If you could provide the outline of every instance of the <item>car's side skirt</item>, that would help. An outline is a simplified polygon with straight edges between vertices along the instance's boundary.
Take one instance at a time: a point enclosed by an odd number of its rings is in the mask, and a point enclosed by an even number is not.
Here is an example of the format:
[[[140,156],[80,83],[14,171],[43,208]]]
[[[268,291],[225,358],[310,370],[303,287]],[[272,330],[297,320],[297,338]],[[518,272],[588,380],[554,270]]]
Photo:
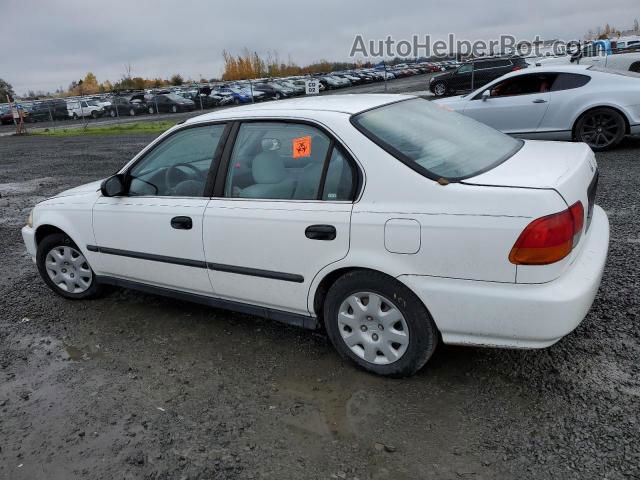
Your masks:
[[[572,140],[572,130],[560,130],[558,131],[545,131],[523,132],[510,132],[509,135],[518,138],[530,139],[551,140]]]
[[[317,318],[269,308],[202,295],[157,286],[109,276],[97,276],[96,279],[99,283],[137,290],[148,293],[206,305],[211,307],[224,309],[258,316],[295,326],[313,330],[317,329],[319,325]]]

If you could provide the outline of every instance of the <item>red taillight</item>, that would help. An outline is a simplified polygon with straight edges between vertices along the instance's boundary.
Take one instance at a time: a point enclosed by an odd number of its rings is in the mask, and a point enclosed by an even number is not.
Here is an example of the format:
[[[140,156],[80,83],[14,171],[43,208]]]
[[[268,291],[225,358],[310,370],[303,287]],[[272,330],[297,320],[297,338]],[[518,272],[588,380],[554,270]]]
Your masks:
[[[573,246],[575,247],[579,243],[582,233],[584,225],[584,210],[583,206],[581,202],[577,202],[568,210],[571,212],[574,224],[574,231]]]
[[[522,67],[518,66],[514,66],[512,69],[513,72],[522,70]]]
[[[584,210],[580,201],[562,212],[540,218],[529,224],[521,234],[511,250],[509,257],[510,262],[517,265],[545,265],[557,262],[569,255],[575,245],[579,242],[584,223]]]

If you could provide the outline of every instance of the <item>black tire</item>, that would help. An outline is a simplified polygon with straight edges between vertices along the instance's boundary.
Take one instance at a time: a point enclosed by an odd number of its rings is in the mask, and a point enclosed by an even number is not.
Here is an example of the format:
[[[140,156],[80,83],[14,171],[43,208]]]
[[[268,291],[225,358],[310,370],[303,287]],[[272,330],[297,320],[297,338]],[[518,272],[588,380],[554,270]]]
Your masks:
[[[240,105],[240,100],[237,98],[236,97],[233,101],[234,104],[236,105]]]
[[[172,111],[173,113],[177,113],[178,111],[178,109],[176,105],[173,105],[172,107]]]
[[[413,375],[422,368],[432,355],[438,343],[439,334],[431,316],[418,297],[407,287],[393,278],[378,272],[358,270],[346,274],[338,279],[329,289],[324,304],[324,321],[326,330],[331,341],[341,356],[352,361],[361,368],[375,374],[393,377],[405,377]],[[341,306],[346,299],[359,292],[370,292],[385,298],[382,300],[392,299],[393,304],[403,316],[408,329],[408,346],[399,359],[383,365],[370,362],[359,356],[345,343],[339,329],[348,327],[339,325],[338,318]],[[372,333],[376,327],[373,320]]]
[[[77,114],[75,113],[73,113],[72,117],[75,121],[76,120],[79,118]]]
[[[276,100],[280,100],[282,97],[280,93],[278,92],[276,92],[275,97]]]
[[[632,64],[629,70],[629,71],[637,73],[640,73],[640,62],[635,62],[637,63]]]
[[[99,115],[99,113],[95,110],[91,112],[91,116],[93,119],[97,119]]]
[[[47,271],[46,258],[48,253],[57,248],[70,247],[80,251],[76,244],[65,234],[60,233],[58,234],[52,234],[44,238],[38,246],[36,257],[36,263],[40,275],[49,288],[59,295],[68,299],[77,300],[95,298],[104,293],[104,287],[97,282],[95,274],[86,261],[88,267],[91,271],[92,277],[90,285],[88,289],[80,293],[75,293],[64,290],[53,282]]]
[[[434,95],[438,97],[442,97],[447,95],[448,91],[447,85],[443,82],[437,82],[433,85],[432,90],[434,94]]]
[[[114,110],[110,110],[109,115],[113,118],[117,117],[116,116],[116,111]]]
[[[129,115],[131,116],[135,116],[136,114],[135,109],[131,108],[129,111]]]
[[[578,141],[586,143],[590,146],[592,150],[597,152],[611,149],[615,147],[623,140],[626,133],[626,123],[624,117],[615,110],[605,107],[591,110],[582,115],[576,123],[574,130],[574,138]]]
[[[149,108],[148,106],[148,112],[149,114],[153,114],[154,112],[154,108],[150,106]]]

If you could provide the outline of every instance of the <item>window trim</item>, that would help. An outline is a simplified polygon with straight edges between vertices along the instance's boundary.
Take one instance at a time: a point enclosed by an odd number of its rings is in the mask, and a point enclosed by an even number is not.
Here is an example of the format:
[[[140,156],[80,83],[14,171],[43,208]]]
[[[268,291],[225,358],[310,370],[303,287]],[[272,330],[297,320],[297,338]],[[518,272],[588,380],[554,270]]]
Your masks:
[[[233,122],[228,120],[217,120],[215,121],[186,124],[166,134],[161,136],[145,150],[142,151],[141,155],[132,162],[125,166],[124,170],[120,169],[120,173],[124,175],[125,185],[127,189],[127,193],[124,197],[130,197],[129,190],[131,179],[130,171],[167,140],[175,135],[188,129],[202,127],[221,125],[225,125],[221,138],[214,152],[205,183],[205,187],[203,195],[186,197],[182,196],[170,197],[155,195],[136,195],[135,198],[183,198],[204,199],[211,198],[212,182],[215,181],[215,172],[218,168],[223,148],[227,141],[229,135],[230,127]]]
[[[417,96],[388,103],[364,110],[350,116],[350,123],[361,133],[367,138],[390,155],[414,171],[427,178],[437,182],[441,180],[445,180],[450,183],[460,183],[464,180],[478,176],[495,168],[518,153],[523,147],[525,143],[523,140],[514,138],[518,143],[518,146],[512,151],[486,167],[470,175],[459,177],[452,177],[446,178],[435,174],[423,167],[395,148],[377,137],[370,132],[359,123],[357,117],[365,113],[400,103],[410,101],[418,100]]]
[[[323,125],[312,120],[304,119],[269,117],[262,118],[256,117],[238,119],[232,121],[233,125],[218,166],[215,181],[215,186],[211,198],[227,200],[242,201],[277,202],[287,202],[306,203],[311,202],[334,203],[347,203],[352,204],[358,201],[364,182],[364,175],[353,157],[332,132]],[[225,196],[224,192],[231,159],[241,125],[251,123],[273,123],[305,125],[318,129],[329,139],[330,143],[325,160],[319,191],[319,195],[323,195],[326,178],[326,171],[333,152],[336,148],[343,156],[349,165],[352,173],[352,191],[349,200],[323,200],[321,196],[315,199],[272,199],[250,198],[240,198]]]

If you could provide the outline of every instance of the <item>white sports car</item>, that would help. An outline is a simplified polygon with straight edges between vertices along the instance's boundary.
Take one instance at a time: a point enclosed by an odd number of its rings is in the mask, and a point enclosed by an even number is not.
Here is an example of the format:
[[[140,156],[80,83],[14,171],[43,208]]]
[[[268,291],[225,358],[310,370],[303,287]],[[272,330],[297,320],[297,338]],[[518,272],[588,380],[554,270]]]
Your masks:
[[[21,233],[44,281],[56,293],[71,300],[97,296],[105,285],[117,285],[259,315],[308,328],[324,327],[339,353],[378,375],[406,376],[418,371],[429,358],[440,340],[448,344],[526,348],[546,348],[573,330],[587,314],[598,289],[608,250],[609,232],[607,214],[595,204],[598,173],[593,152],[584,144],[526,142],[510,137],[480,123],[417,98],[398,95],[357,95],[299,99],[230,109],[192,118],[161,135],[112,177],[72,189],[36,205]]]
[[[553,65],[527,69],[508,74],[468,95],[436,100],[437,104],[447,107],[511,135],[527,139],[572,140],[586,142],[595,152],[615,147],[627,135],[640,135],[640,74],[605,70],[586,66],[565,66]]]

